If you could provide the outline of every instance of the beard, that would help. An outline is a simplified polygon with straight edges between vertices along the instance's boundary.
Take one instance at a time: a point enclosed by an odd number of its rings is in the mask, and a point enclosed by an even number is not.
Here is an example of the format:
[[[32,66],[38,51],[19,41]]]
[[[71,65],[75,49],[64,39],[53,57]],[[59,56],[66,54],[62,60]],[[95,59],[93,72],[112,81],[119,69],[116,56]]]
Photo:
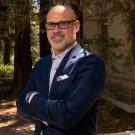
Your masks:
[[[72,42],[66,39],[64,34],[61,32],[56,32],[58,33],[54,33],[54,34],[49,41],[54,51],[55,50],[64,50],[68,48],[72,43]]]

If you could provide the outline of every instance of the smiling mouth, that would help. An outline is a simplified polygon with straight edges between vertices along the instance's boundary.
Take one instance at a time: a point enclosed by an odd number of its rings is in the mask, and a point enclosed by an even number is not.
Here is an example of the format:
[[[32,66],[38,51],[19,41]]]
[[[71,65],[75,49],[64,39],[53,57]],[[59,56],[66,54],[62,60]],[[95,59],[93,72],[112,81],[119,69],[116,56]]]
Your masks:
[[[63,36],[56,36],[52,39],[55,41],[60,41],[65,37]]]

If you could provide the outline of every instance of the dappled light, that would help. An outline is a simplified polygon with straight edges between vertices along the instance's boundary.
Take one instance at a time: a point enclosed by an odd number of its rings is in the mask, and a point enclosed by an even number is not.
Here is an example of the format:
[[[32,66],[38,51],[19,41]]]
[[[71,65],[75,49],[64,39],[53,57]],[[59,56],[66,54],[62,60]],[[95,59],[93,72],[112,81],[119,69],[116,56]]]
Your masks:
[[[2,127],[6,127],[16,123],[18,121],[15,120],[11,120],[13,121],[9,121],[2,123],[4,122],[0,123],[0,129]]]
[[[7,100],[1,100],[0,103],[0,133],[3,135],[9,135],[7,134],[12,135],[29,135],[33,134],[34,129],[34,125],[31,123],[25,121],[19,118],[16,113],[16,104],[14,99],[13,101]]]
[[[135,135],[135,133],[134,133],[131,131],[126,131],[126,133],[128,133],[130,135]]]

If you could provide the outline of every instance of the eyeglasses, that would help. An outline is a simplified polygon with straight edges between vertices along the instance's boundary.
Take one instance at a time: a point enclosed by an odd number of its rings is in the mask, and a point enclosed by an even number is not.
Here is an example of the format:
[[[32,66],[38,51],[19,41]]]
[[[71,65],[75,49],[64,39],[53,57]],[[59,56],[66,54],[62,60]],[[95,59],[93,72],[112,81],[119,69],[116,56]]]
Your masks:
[[[52,22],[48,22],[45,24],[45,28],[48,30],[54,30],[56,25],[57,25],[59,29],[68,29],[69,28],[69,24],[70,24],[76,21],[77,20],[72,20],[68,21],[61,21],[56,23]]]

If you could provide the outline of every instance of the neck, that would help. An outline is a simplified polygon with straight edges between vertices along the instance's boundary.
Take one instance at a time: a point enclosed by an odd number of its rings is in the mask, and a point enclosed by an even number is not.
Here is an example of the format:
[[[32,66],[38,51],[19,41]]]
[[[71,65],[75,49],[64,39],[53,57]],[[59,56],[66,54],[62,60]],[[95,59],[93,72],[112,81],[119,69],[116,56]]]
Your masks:
[[[62,49],[64,50],[53,50],[53,52],[55,55],[56,56],[64,52],[66,50]]]

